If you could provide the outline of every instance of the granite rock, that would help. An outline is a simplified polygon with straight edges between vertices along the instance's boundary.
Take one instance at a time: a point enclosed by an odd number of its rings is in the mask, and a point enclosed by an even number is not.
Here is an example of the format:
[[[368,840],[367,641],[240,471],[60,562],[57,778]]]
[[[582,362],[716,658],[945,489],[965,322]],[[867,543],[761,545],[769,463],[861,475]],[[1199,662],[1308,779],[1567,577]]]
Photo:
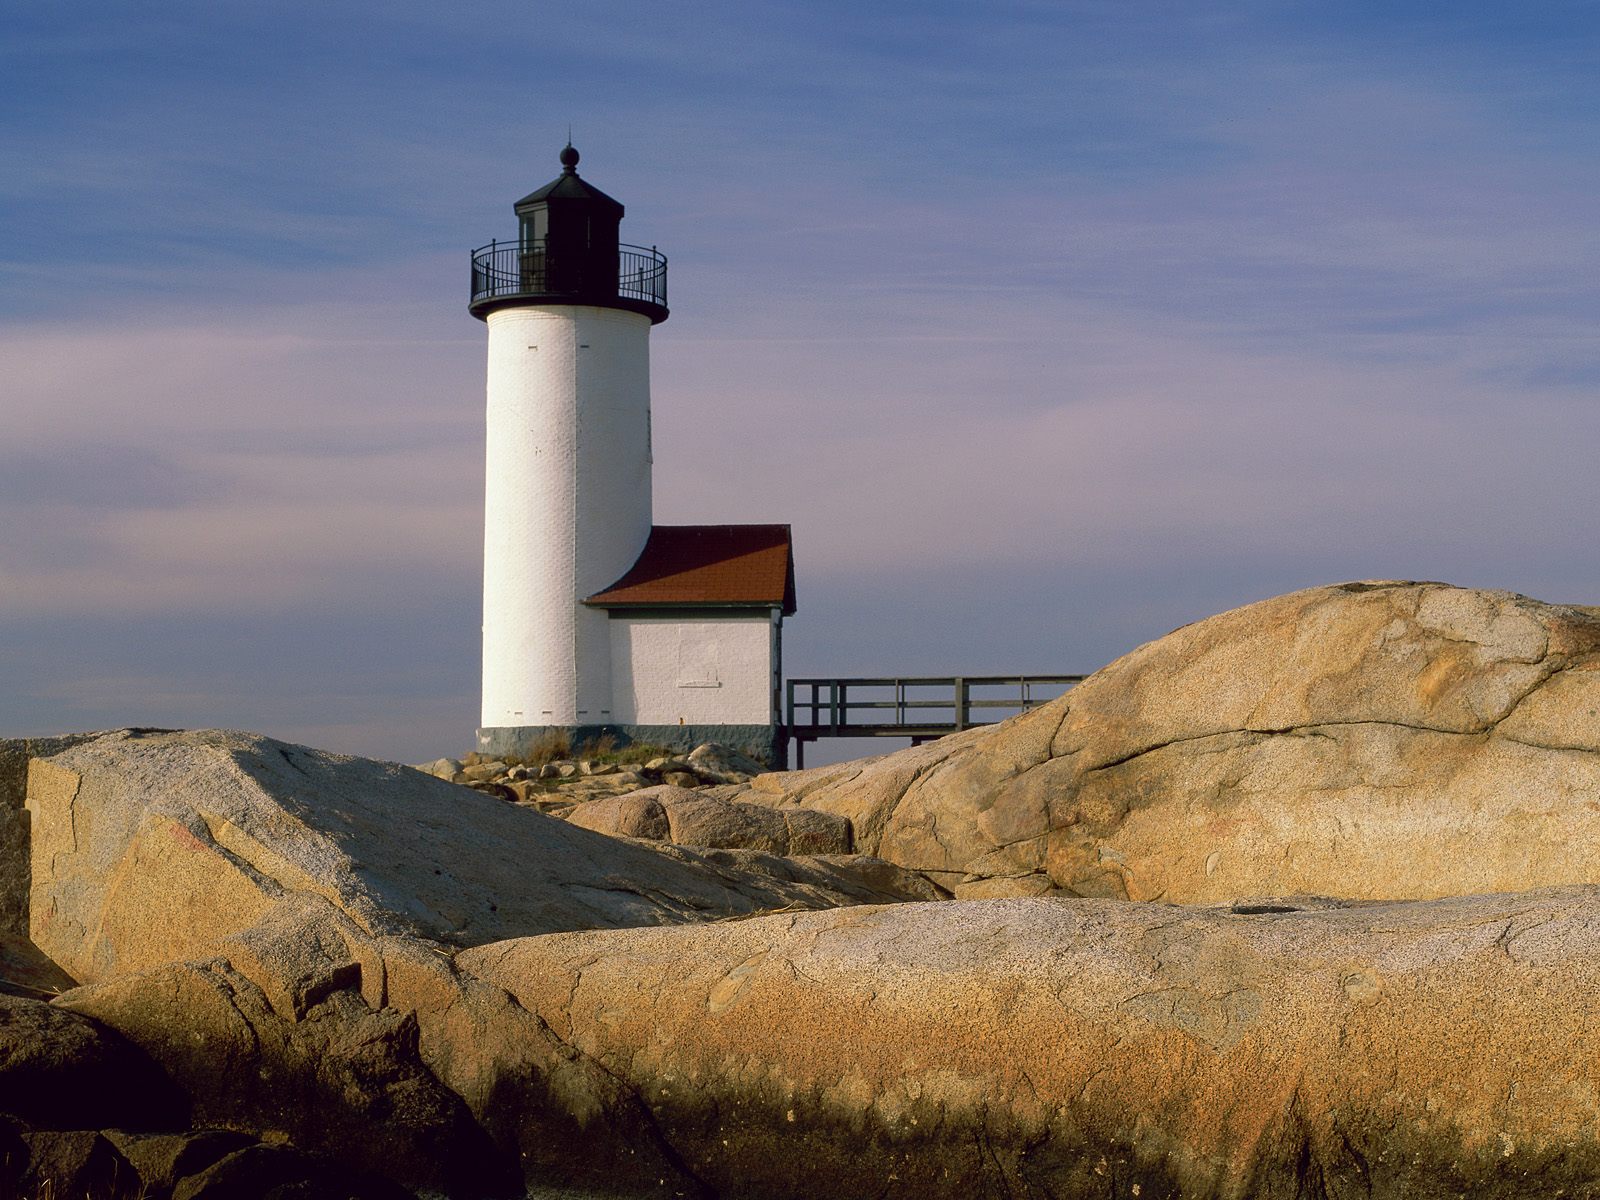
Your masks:
[[[884,893],[822,859],[793,861],[748,851],[707,852],[613,839],[400,766],[329,754],[246,733],[205,731],[186,733],[111,733],[30,765],[28,800],[32,821],[31,933],[34,943],[79,982],[96,982],[174,961],[209,957],[222,938],[251,928],[285,897],[318,896],[373,935],[408,934],[458,946],[556,930],[702,920],[761,911],[904,899],[908,893]]]
[[[1053,891],[1077,895],[1204,904],[1263,893],[1330,893],[1355,898],[1418,898],[1600,881],[1600,619],[1590,610],[1545,604],[1518,595],[1428,583],[1378,582],[1322,587],[1286,595],[1203,620],[1141,647],[1088,678],[1057,701],[996,726],[969,730],[910,750],[853,763],[758,777],[738,800],[832,812],[852,821],[856,849],[930,874],[959,897]]]
[[[487,945],[459,953],[454,968],[510,992],[524,1029],[533,1019],[644,1105],[676,1168],[658,1194],[858,1198],[1017,1196],[1442,1200],[1587,1195],[1600,1169],[1600,889],[1586,887],[1512,895],[1354,905],[1279,901],[1240,911],[1059,898],[844,909],[705,926],[571,933]],[[571,1159],[617,1153],[615,1126],[594,1115],[568,1147]],[[500,1021],[479,1036],[502,1050],[521,1035]]]

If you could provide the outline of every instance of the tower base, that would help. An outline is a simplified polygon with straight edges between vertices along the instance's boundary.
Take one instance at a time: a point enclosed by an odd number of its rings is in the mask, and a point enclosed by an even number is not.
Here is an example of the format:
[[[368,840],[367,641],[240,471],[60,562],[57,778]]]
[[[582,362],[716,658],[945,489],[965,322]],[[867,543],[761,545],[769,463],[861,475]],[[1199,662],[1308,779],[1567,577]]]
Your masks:
[[[597,724],[574,726],[526,726],[478,728],[476,741],[477,752],[495,757],[526,757],[545,734],[564,734],[575,750],[583,743],[609,736],[619,748],[635,743],[660,746],[671,752],[686,753],[707,742],[719,743],[757,760],[776,770],[786,769],[788,738],[780,725],[635,725]]]

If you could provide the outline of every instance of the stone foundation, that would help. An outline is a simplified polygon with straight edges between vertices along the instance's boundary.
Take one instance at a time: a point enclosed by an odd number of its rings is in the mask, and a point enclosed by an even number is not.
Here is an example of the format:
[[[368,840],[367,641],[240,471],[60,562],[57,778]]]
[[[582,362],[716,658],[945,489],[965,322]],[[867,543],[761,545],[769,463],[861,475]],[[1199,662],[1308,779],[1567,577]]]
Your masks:
[[[574,746],[609,735],[620,747],[635,743],[658,745],[674,751],[687,752],[704,743],[713,742],[728,746],[775,769],[784,769],[787,761],[787,738],[781,727],[768,725],[596,725],[574,726],[527,726],[478,728],[476,749],[481,753],[494,756],[525,757],[543,735],[554,732],[564,733]]]

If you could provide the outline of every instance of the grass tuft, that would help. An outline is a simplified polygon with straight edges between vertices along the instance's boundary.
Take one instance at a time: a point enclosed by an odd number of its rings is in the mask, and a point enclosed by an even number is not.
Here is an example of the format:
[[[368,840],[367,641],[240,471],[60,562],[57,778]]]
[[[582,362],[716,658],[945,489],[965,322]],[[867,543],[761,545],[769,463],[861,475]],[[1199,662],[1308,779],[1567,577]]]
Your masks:
[[[570,758],[573,753],[569,735],[563,730],[547,730],[539,735],[522,758],[522,765],[537,767],[559,760]]]

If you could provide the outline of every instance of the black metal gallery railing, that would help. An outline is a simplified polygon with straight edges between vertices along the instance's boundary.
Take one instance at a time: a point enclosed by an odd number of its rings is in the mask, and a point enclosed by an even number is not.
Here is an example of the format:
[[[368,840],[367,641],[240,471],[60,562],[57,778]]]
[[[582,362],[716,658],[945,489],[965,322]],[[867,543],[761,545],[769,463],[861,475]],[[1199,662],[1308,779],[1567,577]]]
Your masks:
[[[621,244],[615,266],[602,257],[585,259],[564,255],[551,256],[542,248],[524,249],[519,243],[491,243],[472,251],[471,303],[522,296],[564,296],[606,299],[614,297],[667,307],[667,257],[654,248]]]

